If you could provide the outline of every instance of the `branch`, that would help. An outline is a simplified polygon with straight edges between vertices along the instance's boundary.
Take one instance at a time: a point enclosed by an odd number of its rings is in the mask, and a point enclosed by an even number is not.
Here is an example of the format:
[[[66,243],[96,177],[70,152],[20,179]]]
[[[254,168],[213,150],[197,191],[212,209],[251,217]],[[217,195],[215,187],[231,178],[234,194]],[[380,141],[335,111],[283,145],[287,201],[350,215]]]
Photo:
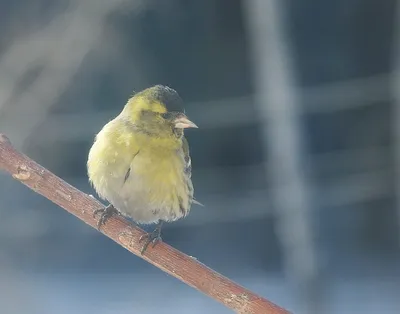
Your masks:
[[[138,239],[144,234],[143,230],[120,217],[111,217],[101,229],[101,232],[129,251],[190,286],[200,291],[238,313],[271,314],[277,314],[290,313],[280,307],[248,290],[202,264],[195,259],[162,242],[158,243],[153,249],[150,245],[144,255],[140,255],[141,247]],[[16,150],[6,136],[0,133],[0,168],[10,173],[12,177],[66,210],[92,227],[97,229],[96,225],[97,221],[93,216],[94,210],[104,207],[102,203],[70,185],[23,154]]]

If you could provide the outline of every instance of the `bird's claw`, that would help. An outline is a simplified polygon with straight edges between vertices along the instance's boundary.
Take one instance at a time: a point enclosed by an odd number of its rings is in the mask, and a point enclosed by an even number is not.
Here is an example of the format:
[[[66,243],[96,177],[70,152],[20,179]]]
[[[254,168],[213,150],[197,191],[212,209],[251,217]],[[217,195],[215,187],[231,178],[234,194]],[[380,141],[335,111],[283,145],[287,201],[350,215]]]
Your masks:
[[[119,211],[112,205],[111,204],[103,208],[98,209],[93,212],[93,217],[95,218],[97,214],[100,214],[100,217],[97,223],[97,228],[100,229],[101,225],[105,224],[108,219],[114,215],[121,215]]]
[[[161,228],[159,228],[157,227],[154,231],[147,233],[143,235],[139,238],[139,243],[146,239],[146,240],[142,248],[141,253],[143,255],[150,243],[153,243],[152,247],[154,248],[157,243],[161,241],[162,241],[161,234]]]

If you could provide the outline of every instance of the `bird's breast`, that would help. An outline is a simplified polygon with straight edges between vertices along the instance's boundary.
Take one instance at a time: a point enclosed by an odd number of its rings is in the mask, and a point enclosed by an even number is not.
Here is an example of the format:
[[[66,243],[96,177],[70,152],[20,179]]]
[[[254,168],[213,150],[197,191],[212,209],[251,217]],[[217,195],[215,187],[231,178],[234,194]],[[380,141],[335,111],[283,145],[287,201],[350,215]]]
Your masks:
[[[184,171],[184,160],[182,151],[143,151],[141,150],[131,162],[129,176],[124,183],[120,193],[122,199],[124,200],[127,214],[137,221],[147,222],[145,220],[162,219],[168,221],[175,220],[187,214],[190,209],[193,196],[193,190],[191,181]]]

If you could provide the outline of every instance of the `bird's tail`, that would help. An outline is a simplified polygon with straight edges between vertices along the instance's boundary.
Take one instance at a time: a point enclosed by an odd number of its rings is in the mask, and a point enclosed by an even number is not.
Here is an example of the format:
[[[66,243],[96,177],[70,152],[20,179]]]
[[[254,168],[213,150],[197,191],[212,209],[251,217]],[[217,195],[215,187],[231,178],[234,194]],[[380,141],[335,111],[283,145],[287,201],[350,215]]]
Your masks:
[[[192,202],[197,205],[204,207],[204,205],[193,198]]]

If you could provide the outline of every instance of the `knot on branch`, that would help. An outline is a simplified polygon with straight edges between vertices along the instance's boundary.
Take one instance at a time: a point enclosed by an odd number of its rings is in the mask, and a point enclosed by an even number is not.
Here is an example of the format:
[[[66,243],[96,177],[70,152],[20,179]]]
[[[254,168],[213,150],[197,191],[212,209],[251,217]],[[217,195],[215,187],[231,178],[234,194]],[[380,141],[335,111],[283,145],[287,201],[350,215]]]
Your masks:
[[[12,174],[12,177],[18,180],[23,181],[28,180],[31,176],[31,174],[26,165],[20,165],[22,166],[18,166],[16,174]]]

